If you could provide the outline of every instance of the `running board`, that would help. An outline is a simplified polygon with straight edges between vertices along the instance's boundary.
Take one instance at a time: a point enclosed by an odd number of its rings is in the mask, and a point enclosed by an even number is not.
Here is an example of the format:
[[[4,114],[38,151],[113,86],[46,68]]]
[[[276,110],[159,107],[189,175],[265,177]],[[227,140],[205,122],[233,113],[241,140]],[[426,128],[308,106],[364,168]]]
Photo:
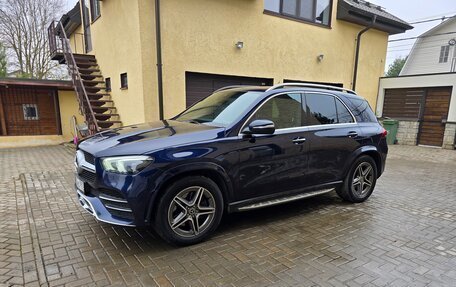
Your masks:
[[[327,189],[310,192],[305,193],[286,197],[281,198],[262,202],[240,207],[236,210],[241,211],[246,211],[261,208],[272,206],[285,203],[316,196],[324,194],[329,193],[335,190],[334,188],[330,188],[332,189]]]

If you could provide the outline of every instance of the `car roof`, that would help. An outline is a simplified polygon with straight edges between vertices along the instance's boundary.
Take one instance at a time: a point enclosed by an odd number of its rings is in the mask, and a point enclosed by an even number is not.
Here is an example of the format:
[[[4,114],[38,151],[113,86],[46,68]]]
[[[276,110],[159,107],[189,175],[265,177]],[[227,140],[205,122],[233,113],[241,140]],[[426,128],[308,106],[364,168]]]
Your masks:
[[[256,91],[261,92],[265,92],[263,99],[271,95],[276,94],[292,91],[307,92],[323,92],[328,93],[342,97],[352,99],[358,99],[365,100],[364,98],[358,95],[354,92],[349,90],[341,91],[337,90],[338,87],[325,86],[321,85],[321,87],[317,87],[309,86],[310,87],[302,86],[294,86],[290,85],[273,89],[270,90],[271,86],[250,86],[244,85],[246,86],[231,86],[220,89],[216,91],[228,90],[241,92]]]

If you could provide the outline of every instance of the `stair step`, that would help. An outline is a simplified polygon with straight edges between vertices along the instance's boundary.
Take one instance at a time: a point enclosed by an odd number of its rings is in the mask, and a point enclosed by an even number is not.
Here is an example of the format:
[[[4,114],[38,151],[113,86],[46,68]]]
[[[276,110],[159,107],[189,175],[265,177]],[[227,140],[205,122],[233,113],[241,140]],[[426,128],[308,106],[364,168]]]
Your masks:
[[[101,75],[86,74],[80,73],[82,79],[85,80],[89,81],[93,80],[97,78],[103,78],[103,76]]]
[[[92,93],[88,92],[87,95],[90,96],[110,96],[110,94],[108,93]]]
[[[94,86],[98,85],[99,84],[105,84],[105,81],[101,81],[87,80],[82,80],[85,85]]]
[[[96,113],[104,113],[110,110],[113,111],[111,110],[116,110],[116,108],[114,107],[110,107],[96,106],[92,106],[92,110]]]
[[[90,104],[93,106],[98,107],[102,106],[107,103],[113,103],[113,101],[111,100],[90,100]]]
[[[86,91],[87,90],[94,91],[104,90],[107,89],[103,86],[85,86]]]
[[[82,73],[89,73],[89,74],[97,72],[102,72],[98,69],[94,69],[84,68],[78,67],[79,72]]]
[[[101,128],[107,128],[111,127],[116,124],[120,124],[123,122],[119,121],[97,121],[98,126]]]
[[[106,121],[111,118],[113,117],[117,117],[120,115],[116,114],[103,114],[95,113],[95,118],[99,121]]]
[[[96,59],[94,55],[82,54],[78,54],[74,53],[73,56],[76,60],[76,58],[81,58],[86,59],[84,58],[93,59],[95,60]]]
[[[85,68],[97,66],[99,65],[95,62],[85,62],[77,61],[76,59],[76,64],[78,67],[79,68]]]
[[[119,116],[119,114],[115,113],[106,113],[108,114],[102,113],[95,113],[95,116],[111,116],[109,117],[114,116]]]

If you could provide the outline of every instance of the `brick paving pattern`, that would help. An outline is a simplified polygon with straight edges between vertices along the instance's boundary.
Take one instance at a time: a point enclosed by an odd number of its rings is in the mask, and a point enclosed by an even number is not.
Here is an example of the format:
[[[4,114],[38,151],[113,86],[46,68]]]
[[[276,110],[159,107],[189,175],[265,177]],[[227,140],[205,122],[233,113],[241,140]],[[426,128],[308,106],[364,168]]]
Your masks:
[[[225,218],[214,237],[199,245],[183,248],[176,248],[166,245],[149,230],[117,227],[98,222],[79,207],[73,188],[72,153],[66,148],[58,146],[37,148],[0,150],[0,286],[230,286],[456,286],[456,151],[413,147],[394,146],[390,148],[390,156],[385,174],[378,182],[374,194],[367,202],[355,205],[344,203],[333,194],[266,209],[230,215]]]

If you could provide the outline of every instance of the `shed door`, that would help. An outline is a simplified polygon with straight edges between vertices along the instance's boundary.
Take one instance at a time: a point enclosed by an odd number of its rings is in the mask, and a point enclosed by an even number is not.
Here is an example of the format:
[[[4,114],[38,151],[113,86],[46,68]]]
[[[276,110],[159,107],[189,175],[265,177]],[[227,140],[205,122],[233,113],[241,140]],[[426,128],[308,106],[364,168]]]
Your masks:
[[[198,73],[190,72],[186,72],[186,106],[188,107],[200,100],[210,95],[214,91],[218,89],[226,86],[235,85],[252,85],[259,86],[268,85],[266,86],[272,85],[274,79],[247,77],[235,76],[212,74]]]
[[[424,111],[420,128],[418,143],[422,145],[438,146],[442,146],[445,128],[445,121],[447,120],[452,89],[452,88],[444,87],[446,88],[438,88],[428,89],[425,101]]]

